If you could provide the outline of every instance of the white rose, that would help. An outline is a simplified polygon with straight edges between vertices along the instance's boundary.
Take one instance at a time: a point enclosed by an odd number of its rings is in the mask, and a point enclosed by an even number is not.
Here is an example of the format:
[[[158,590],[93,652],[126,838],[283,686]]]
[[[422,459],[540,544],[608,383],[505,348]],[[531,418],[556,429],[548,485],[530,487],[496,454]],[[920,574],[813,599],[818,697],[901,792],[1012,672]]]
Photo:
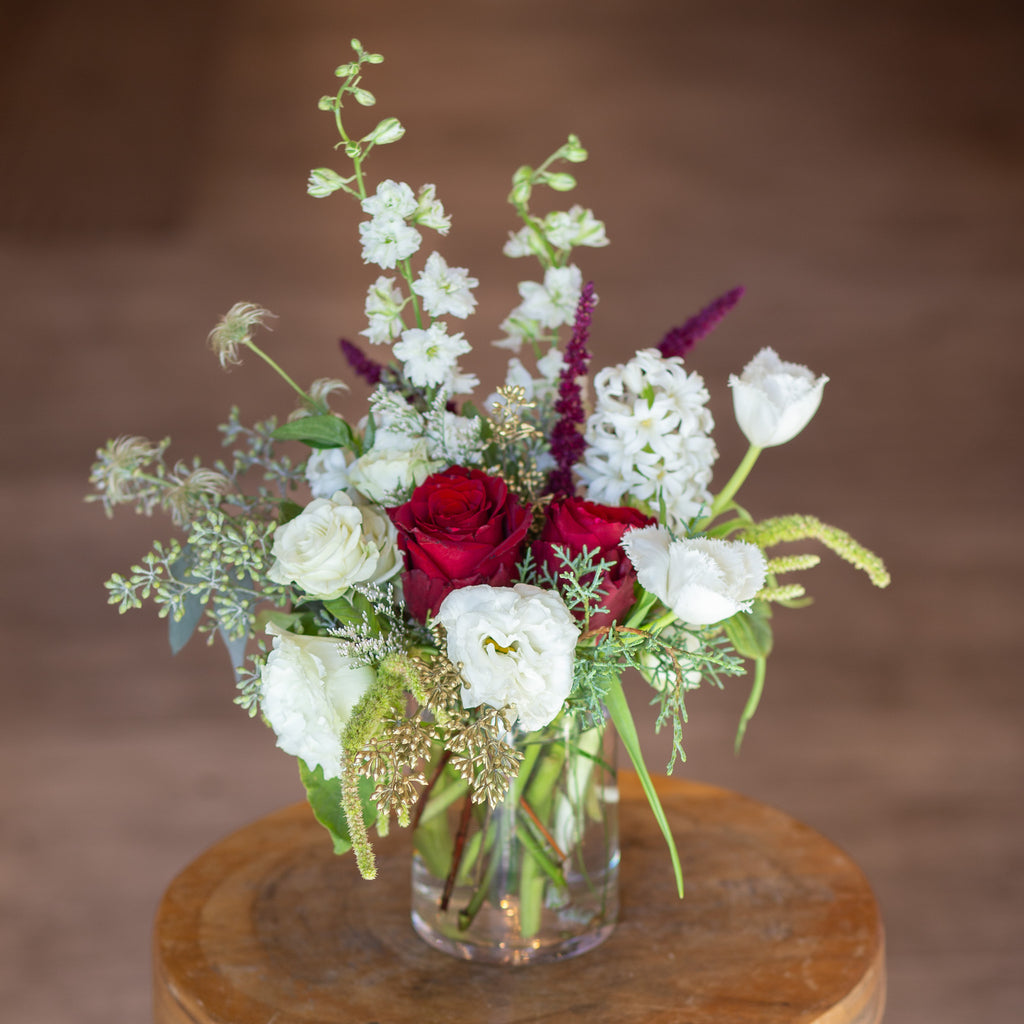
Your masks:
[[[463,705],[468,709],[484,703],[497,709],[511,704],[521,727],[529,732],[544,727],[557,716],[572,687],[574,652],[579,633],[575,622],[558,593],[519,583],[511,588],[472,586],[452,591],[442,602],[437,617],[447,630],[447,654],[452,663],[460,664],[465,686],[461,689]]]
[[[260,703],[262,711],[277,736],[277,746],[287,753],[301,758],[311,768],[321,766],[325,778],[339,777],[342,755],[342,734],[355,706],[375,680],[375,673],[369,666],[356,664],[339,653],[338,642],[330,638],[318,636],[303,636],[278,629],[271,625],[266,631],[274,636],[273,647],[262,670]]]
[[[443,463],[429,459],[426,441],[422,439],[411,440],[397,435],[388,435],[384,439],[379,435],[372,449],[355,461],[348,474],[349,484],[371,501],[381,505],[394,506],[406,501],[414,488],[423,482],[429,475],[442,467]]]
[[[766,561],[760,548],[747,542],[702,538],[673,540],[665,528],[657,525],[627,532],[622,539],[622,545],[636,570],[640,586],[660,599],[683,622],[695,625],[708,625],[725,620],[739,611],[749,611],[751,601],[764,584],[766,575]]]
[[[315,450],[306,462],[305,475],[314,498],[326,498],[348,486],[348,465],[346,449],[339,448]]]
[[[732,388],[735,414],[741,429],[752,445],[762,448],[783,444],[797,435],[813,417],[820,405],[827,376],[816,377],[806,366],[782,361],[771,348],[764,348],[748,363],[740,377],[730,376],[729,383]]]
[[[318,498],[309,503],[296,518],[276,528],[272,551],[275,561],[268,573],[270,579],[282,584],[294,583],[312,597],[324,600],[335,599],[356,582],[378,583],[387,580],[401,569],[401,556],[398,550],[396,529],[385,514],[369,506],[356,506],[344,492],[339,491],[330,498]]]

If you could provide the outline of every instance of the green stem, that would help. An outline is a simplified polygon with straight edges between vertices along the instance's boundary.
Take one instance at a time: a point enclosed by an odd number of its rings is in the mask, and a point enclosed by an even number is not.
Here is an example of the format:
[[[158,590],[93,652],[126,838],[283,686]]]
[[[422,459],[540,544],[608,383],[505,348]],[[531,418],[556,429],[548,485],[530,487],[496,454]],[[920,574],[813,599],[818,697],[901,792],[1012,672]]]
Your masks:
[[[410,259],[406,258],[400,262],[398,268],[409,289],[409,295],[406,301],[412,302],[417,328],[424,329],[423,318],[418,299],[417,294],[412,288],[413,282],[413,278]]]
[[[763,692],[766,674],[766,658],[762,657],[755,659],[755,673],[749,697],[741,715],[734,744],[735,754],[739,753],[743,738],[748,724],[756,712]]]
[[[763,449],[755,445],[751,445],[741,462],[721,492],[715,497],[709,514],[701,524],[702,528],[707,526],[728,504],[744,482]]]
[[[283,369],[283,368],[252,341],[246,342],[247,347],[261,358],[292,388],[300,395],[304,402],[322,412],[328,411],[313,400]]]

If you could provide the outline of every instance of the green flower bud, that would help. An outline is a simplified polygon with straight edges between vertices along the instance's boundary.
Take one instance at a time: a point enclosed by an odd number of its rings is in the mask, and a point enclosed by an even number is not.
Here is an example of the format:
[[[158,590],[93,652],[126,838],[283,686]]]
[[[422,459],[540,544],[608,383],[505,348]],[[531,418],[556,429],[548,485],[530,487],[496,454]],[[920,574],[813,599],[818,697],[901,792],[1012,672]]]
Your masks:
[[[356,88],[352,90],[352,94],[357,102],[361,105],[366,107],[373,106],[376,102],[375,96],[367,90],[360,88]]]
[[[561,156],[570,162],[579,163],[586,161],[588,157],[588,153],[582,146],[578,137],[574,134],[570,134],[567,143],[561,148]]]
[[[307,194],[316,197],[325,197],[342,188],[344,184],[343,179],[334,171],[328,168],[318,168],[311,170],[307,186]]]
[[[374,64],[379,64],[383,62],[384,58],[381,54],[373,53],[363,54],[363,58],[367,63]]]
[[[347,63],[340,66],[335,69],[335,76],[340,78],[349,76],[358,72],[359,68],[359,64]]]
[[[544,177],[544,183],[554,190],[559,191],[569,191],[575,188],[577,183],[573,175],[565,172],[547,172]]]
[[[508,201],[515,206],[523,206],[528,202],[532,192],[532,186],[528,180],[514,183],[513,187],[508,197]]]
[[[318,102],[318,109],[325,111],[333,110],[335,106],[336,100],[336,96],[325,95],[320,98]]]
[[[359,141],[351,141],[345,144],[345,152],[347,157],[353,160],[360,157],[361,153],[361,147]]]
[[[397,141],[405,135],[405,128],[395,117],[388,117],[379,122],[375,129],[365,137],[364,141],[379,145],[386,145]]]

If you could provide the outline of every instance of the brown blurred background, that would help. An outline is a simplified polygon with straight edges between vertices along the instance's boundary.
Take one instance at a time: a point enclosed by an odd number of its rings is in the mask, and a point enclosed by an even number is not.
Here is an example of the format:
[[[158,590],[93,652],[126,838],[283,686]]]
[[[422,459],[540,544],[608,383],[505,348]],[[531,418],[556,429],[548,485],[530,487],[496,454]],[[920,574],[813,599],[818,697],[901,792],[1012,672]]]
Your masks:
[[[592,338],[596,367],[629,356],[735,283],[747,286],[744,302],[690,358],[713,392],[722,483],[743,451],[724,384],[763,344],[832,377],[817,420],[792,444],[766,453],[741,498],[756,516],[802,510],[842,526],[887,557],[895,583],[883,593],[830,556],[808,581],[819,602],[806,611],[780,614],[766,697],[739,759],[731,747],[745,682],[692,698],[686,775],[747,793],[802,818],[851,852],[874,884],[888,924],[892,1024],[1018,1021],[1024,1014],[1024,825],[1021,820],[1021,460],[1024,17],[1012,2],[672,0],[438,0],[434,3],[229,0],[153,5],[63,0],[9,0],[0,7],[0,264],[4,399],[0,742],[0,1017],[19,1023],[141,1021],[149,1017],[148,931],[157,900],[174,873],[220,836],[301,794],[292,760],[274,749],[272,735],[232,706],[232,676],[222,650],[197,644],[171,660],[164,627],[148,610],[121,618],[104,603],[103,578],[128,567],[171,527],[124,514],[112,522],[82,500],[93,450],[112,434],[173,435],[177,457],[218,454],[216,426],[235,402],[248,420],[291,410],[290,394],[255,360],[225,376],[203,344],[208,329],[235,300],[258,301],[279,315],[267,344],[300,381],[344,372],[334,342],[360,330],[364,290],[377,271],[359,264],[354,204],[305,196],[308,168],[334,163],[332,120],[315,108],[355,35],[388,58],[365,79],[379,106],[350,116],[359,125],[393,113],[409,128],[404,141],[371,157],[369,174],[434,182],[455,223],[441,251],[480,278],[476,369],[493,382],[502,358],[488,347],[523,269],[499,256],[512,216],[504,201],[511,172],[577,132],[592,153],[574,197],[606,220],[612,247],[579,253],[602,298]]]

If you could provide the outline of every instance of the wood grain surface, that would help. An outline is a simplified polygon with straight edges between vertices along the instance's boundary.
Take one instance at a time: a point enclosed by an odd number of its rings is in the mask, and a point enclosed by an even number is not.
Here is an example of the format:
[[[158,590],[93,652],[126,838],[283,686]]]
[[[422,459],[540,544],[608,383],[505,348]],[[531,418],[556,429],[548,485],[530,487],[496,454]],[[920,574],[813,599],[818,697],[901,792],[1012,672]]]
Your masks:
[[[362,882],[350,857],[338,859],[304,803],[284,808],[231,835],[194,861],[170,885],[157,914],[154,947],[154,1003],[156,1024],[295,1024],[313,1021],[329,1024],[568,1021],[662,1024],[874,1024],[881,1020],[885,996],[884,940],[878,909],[865,877],[850,859],[820,834],[779,811],[723,789],[660,779],[658,784],[684,859],[688,890],[682,903],[673,897],[667,854],[633,775],[624,775],[622,787],[622,914],[612,939],[586,955],[559,963],[507,969],[459,962],[426,946],[409,924],[409,836],[400,830],[378,844],[379,880]]]

